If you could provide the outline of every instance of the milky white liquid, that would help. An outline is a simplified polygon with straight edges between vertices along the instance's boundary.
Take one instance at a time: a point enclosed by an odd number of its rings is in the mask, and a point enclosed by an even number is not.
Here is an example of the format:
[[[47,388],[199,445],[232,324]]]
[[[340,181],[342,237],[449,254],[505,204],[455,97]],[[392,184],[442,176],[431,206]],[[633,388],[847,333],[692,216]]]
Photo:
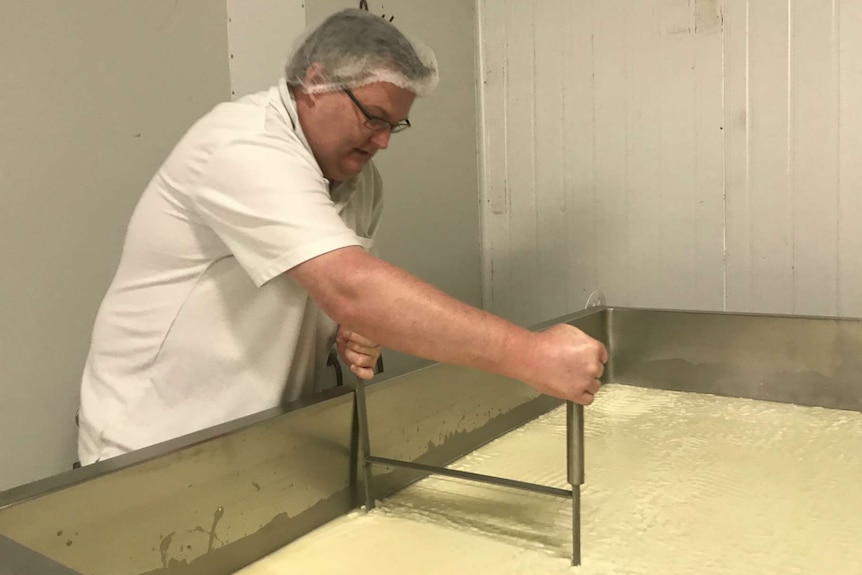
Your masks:
[[[649,575],[702,574],[862,574],[862,413],[612,385],[604,387],[593,406],[586,408],[586,483],[582,488],[582,567],[571,568],[571,502],[566,499],[436,476],[424,479],[383,501],[370,514],[357,511],[332,522],[237,573],[243,575],[360,573],[377,574],[602,574]],[[565,411],[563,407],[512,432],[456,462],[454,468],[566,488]]]

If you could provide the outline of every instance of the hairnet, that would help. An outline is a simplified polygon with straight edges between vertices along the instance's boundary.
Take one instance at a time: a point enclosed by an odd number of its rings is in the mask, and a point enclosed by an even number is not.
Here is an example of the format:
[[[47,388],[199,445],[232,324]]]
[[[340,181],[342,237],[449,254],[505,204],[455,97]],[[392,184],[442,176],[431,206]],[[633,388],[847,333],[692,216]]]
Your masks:
[[[426,95],[435,87],[439,79],[436,58],[432,50],[418,42],[409,39],[392,24],[380,17],[363,10],[349,9],[334,13],[316,28],[307,32],[304,38],[300,40],[285,69],[287,85],[302,87],[307,93],[318,93],[356,87],[376,82],[388,82],[420,96]],[[317,65],[319,74],[310,83],[306,83],[306,72],[313,63]]]

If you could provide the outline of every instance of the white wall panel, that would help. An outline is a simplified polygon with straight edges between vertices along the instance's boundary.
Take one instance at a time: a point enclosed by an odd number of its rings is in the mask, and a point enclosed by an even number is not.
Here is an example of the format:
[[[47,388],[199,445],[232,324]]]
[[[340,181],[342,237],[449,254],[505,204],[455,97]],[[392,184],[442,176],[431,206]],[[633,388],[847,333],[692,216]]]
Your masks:
[[[592,3],[564,3],[558,14],[565,24],[566,34],[560,41],[564,49],[559,68],[560,75],[563,80],[563,162],[560,168],[563,173],[563,183],[566,194],[566,235],[559,239],[559,244],[564,244],[568,258],[559,262],[566,273],[566,304],[570,307],[581,307],[598,284],[598,251],[595,245],[598,237],[596,168],[595,164],[596,110],[593,27],[594,12]],[[504,313],[503,309],[494,307],[497,312]]]
[[[489,256],[482,258],[483,302],[499,301],[506,296],[498,290],[510,284],[507,274],[507,260],[497,255],[507,253],[508,239],[508,198],[506,142],[507,122],[506,87],[508,74],[506,41],[506,4],[495,0],[480,0],[478,7],[477,27],[480,35],[484,40],[480,48],[480,73],[482,77],[482,88],[479,92],[480,107],[479,114],[480,133],[488,135],[481,140],[481,184],[483,192],[480,212],[483,250]],[[495,23],[483,29],[484,20]],[[502,233],[486,234],[490,229],[498,230]]]
[[[820,0],[794,0],[791,4],[790,81],[790,124],[791,142],[790,174],[794,216],[793,239],[793,313],[818,315],[837,315],[838,234],[838,154],[839,150],[837,117],[838,101],[837,48],[838,40],[832,3]]]
[[[724,77],[722,73],[724,61],[722,31],[725,2],[715,0],[695,2],[695,34],[693,38],[695,57],[693,73],[695,104],[692,118],[696,150],[694,154],[694,185],[692,191],[694,244],[683,264],[679,275],[693,279],[686,287],[687,296],[680,298],[680,307],[720,310],[725,306],[725,249],[724,242],[725,220],[725,132],[723,111],[724,99]],[[665,300],[660,305],[669,306],[669,302]]]
[[[559,241],[567,235],[567,197],[562,166],[565,151],[563,145],[563,77],[560,63],[564,61],[564,39],[567,34],[567,21],[559,16],[559,8],[550,3],[536,3],[533,33],[536,54],[548,54],[547,58],[535,58],[535,102],[541,102],[542,106],[535,106],[535,142],[536,262],[541,276],[533,279],[537,317],[558,317],[568,311],[568,275],[565,263],[570,259],[571,243]]]
[[[628,78],[626,92],[631,105],[626,108],[626,132],[636,137],[629,138],[626,152],[627,192],[637,189],[637,193],[629,193],[629,220],[636,224],[642,222],[660,222],[664,219],[662,177],[665,166],[662,157],[664,115],[668,113],[663,103],[665,90],[665,63],[654,55],[663,51],[663,36],[655,32],[670,22],[662,17],[667,13],[660,2],[640,2],[631,4],[627,14],[626,41],[630,55],[626,72]],[[630,250],[629,264],[631,283],[635,287],[634,296],[641,306],[660,306],[664,286],[656,284],[653,280],[666,255],[662,241],[665,233],[654,225],[632,225],[628,239]],[[686,8],[683,15],[686,28],[689,22],[689,12]]]
[[[231,95],[235,99],[245,95],[269,88],[282,77],[287,57],[292,46],[306,27],[305,0],[227,0],[229,59],[231,82]]]
[[[621,80],[627,76],[626,32],[625,28],[627,0],[606,0],[594,11],[593,48],[594,101],[595,129],[594,136],[595,192],[597,232],[590,247],[596,253],[597,282],[611,301],[629,301],[630,295],[628,182],[626,149],[628,145],[626,127],[627,102],[626,85]],[[535,318],[541,320],[550,318]]]
[[[723,110],[725,193],[725,253],[724,274],[725,308],[735,310],[753,310],[751,289],[752,261],[750,249],[752,240],[750,195],[751,175],[749,160],[751,118],[748,113],[750,95],[748,59],[749,49],[749,11],[747,2],[728,2],[724,10],[724,54],[722,71],[724,104]],[[733,235],[727,232],[732,227]],[[734,190],[731,195],[726,190]],[[726,302],[734,302],[730,307]]]
[[[127,2],[44,0],[37,2],[4,2],[0,26],[0,70],[3,80],[0,102],[0,256],[4,266],[0,287],[0,490],[65,471],[77,460],[75,416],[78,407],[80,383],[95,314],[116,269],[129,217],[147,182],[187,128],[214,105],[229,97],[228,48],[225,4],[208,0]]]
[[[839,255],[838,262],[838,314],[862,318],[862,104],[862,27],[862,1],[836,3],[839,44],[838,54],[839,68],[839,159],[838,238]]]
[[[729,218],[727,232],[729,238],[735,238],[740,227],[746,227],[750,237],[748,245],[731,242],[728,247],[730,259],[741,251],[741,258],[749,257],[748,275],[740,272],[733,266],[737,259],[731,259],[727,271],[729,284],[739,282],[749,290],[750,309],[765,312],[789,312],[793,305],[793,206],[790,175],[788,55],[789,9],[787,0],[759,0],[749,3],[747,77],[749,95],[746,112],[749,116],[748,153],[748,184],[746,189],[727,188],[728,196],[743,195],[749,206],[748,219]],[[737,69],[727,69],[728,76],[742,73]],[[728,308],[739,309],[733,300],[728,300]]]
[[[508,4],[507,21],[507,67],[508,71],[506,85],[507,141],[506,139],[508,202],[508,240],[505,271],[501,276],[507,278],[505,296],[514,318],[522,321],[537,317],[537,297],[523,297],[523,294],[535,294],[535,288],[540,278],[536,253],[537,241],[537,221],[535,166],[536,155],[535,140],[535,111],[534,104],[535,82],[534,30],[535,23],[532,2],[513,2]]]
[[[486,200],[484,210],[485,265],[486,301],[491,310],[528,325],[582,307],[590,290],[600,288],[614,305],[832,315],[862,315],[862,204],[860,200],[862,148],[860,19],[862,0],[602,0],[484,1],[480,25],[484,64]],[[507,87],[502,96],[493,83],[503,78]]]
[[[721,59],[720,10],[718,2],[705,0],[696,2],[666,0],[662,3],[660,43],[654,51],[649,43],[642,46],[644,61],[660,61],[661,95],[660,146],[658,150],[660,208],[653,219],[637,218],[637,226],[659,231],[659,249],[656,255],[646,254],[647,261],[656,264],[656,272],[644,279],[654,297],[642,304],[640,298],[632,298],[632,305],[649,305],[657,307],[717,309],[723,305],[723,245],[721,231],[723,225],[722,176],[721,169],[722,139],[720,125]],[[640,133],[634,133],[632,137],[637,146],[644,146]],[[640,189],[633,187],[632,195],[640,195]]]

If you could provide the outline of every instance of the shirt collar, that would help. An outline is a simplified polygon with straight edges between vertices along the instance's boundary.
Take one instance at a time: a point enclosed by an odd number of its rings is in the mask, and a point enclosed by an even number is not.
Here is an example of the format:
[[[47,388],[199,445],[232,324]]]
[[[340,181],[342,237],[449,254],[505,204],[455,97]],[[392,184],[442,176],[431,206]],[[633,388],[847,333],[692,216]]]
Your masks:
[[[278,84],[278,89],[282,102],[295,133],[309,153],[313,156],[313,153],[300,124],[294,96],[283,77]],[[349,195],[355,188],[357,177],[341,182],[334,182],[324,177],[324,178],[330,186],[330,190],[333,196],[346,194]]]
[[[278,88],[281,100],[292,126],[294,131],[307,150],[311,153],[313,153],[300,124],[294,96],[287,86],[284,77],[278,82]]]

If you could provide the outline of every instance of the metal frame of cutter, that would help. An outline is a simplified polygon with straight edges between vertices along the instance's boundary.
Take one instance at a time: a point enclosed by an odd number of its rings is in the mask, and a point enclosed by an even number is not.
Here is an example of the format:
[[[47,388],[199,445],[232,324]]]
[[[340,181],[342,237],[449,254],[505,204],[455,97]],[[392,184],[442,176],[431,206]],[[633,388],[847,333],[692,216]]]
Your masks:
[[[353,390],[341,388],[303,401],[0,493],[0,535],[73,571],[95,575],[228,575],[362,504],[364,499],[357,473],[355,403]],[[610,357],[603,380],[640,386],[862,411],[862,320],[691,311],[597,308],[559,318],[546,324],[570,323],[607,344]],[[375,454],[441,468],[484,444],[561,405],[560,401],[538,395],[522,384],[489,374],[442,365],[436,365],[366,387],[367,413]],[[374,467],[374,491],[381,499],[428,474],[420,469]],[[23,575],[54,575],[26,559]]]
[[[376,463],[392,467],[400,467],[424,472],[434,475],[442,475],[460,479],[568,498],[572,500],[572,551],[571,562],[574,567],[580,565],[581,558],[580,505],[580,487],[584,482],[584,429],[583,406],[567,401],[567,478],[572,490],[560,489],[544,485],[469,472],[389,458],[375,457],[371,452],[365,391],[365,384],[361,378],[356,377],[354,387],[357,408],[358,440],[361,457],[359,462],[363,477],[364,507],[367,512],[376,507],[372,483],[371,465]]]

